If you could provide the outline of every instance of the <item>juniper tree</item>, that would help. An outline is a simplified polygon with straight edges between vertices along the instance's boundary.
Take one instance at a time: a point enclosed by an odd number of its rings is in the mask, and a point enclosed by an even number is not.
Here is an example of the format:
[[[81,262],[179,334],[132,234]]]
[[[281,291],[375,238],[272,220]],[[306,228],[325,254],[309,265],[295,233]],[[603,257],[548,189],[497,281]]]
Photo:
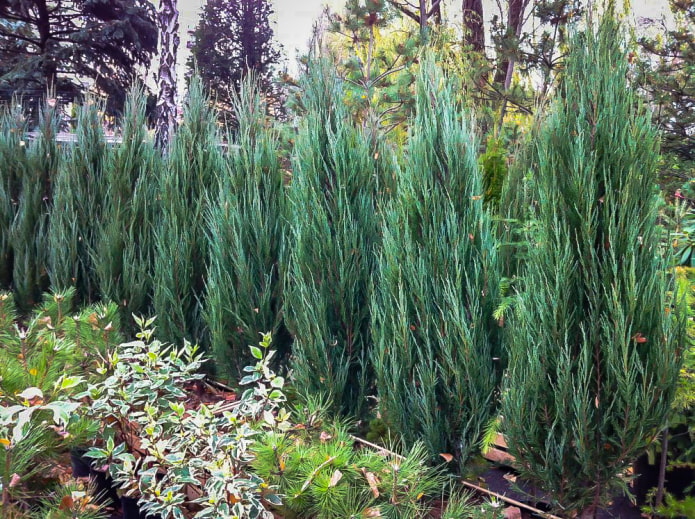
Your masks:
[[[524,272],[525,288],[518,301],[509,342],[509,371],[503,396],[502,415],[511,453],[517,458],[521,475],[546,490],[566,512],[577,511],[584,517],[593,517],[631,462],[645,449],[663,427],[675,389],[681,355],[682,325],[672,317],[672,278],[660,253],[655,174],[658,158],[658,138],[646,111],[626,82],[628,63],[620,27],[609,12],[597,27],[574,36],[558,97],[535,143],[534,199],[538,201],[535,238]]]
[[[103,132],[99,106],[89,99],[78,111],[76,138],[77,142],[67,150],[67,156],[57,174],[53,187],[53,202],[48,233],[48,272],[52,288],[61,291],[74,286],[77,291],[76,297],[78,301],[94,301],[98,296],[98,285],[91,255],[96,239],[98,224],[103,206],[103,177],[107,151]]]
[[[13,257],[11,229],[17,210],[17,202],[19,194],[20,178],[28,160],[25,143],[23,139],[26,123],[20,106],[13,102],[11,107],[3,107],[0,116],[0,288],[9,289],[12,281]]]
[[[397,193],[388,209],[382,229],[383,241],[372,301],[373,358],[380,412],[409,446],[422,439],[433,457],[442,452],[455,452],[462,464],[477,442],[494,406],[494,395],[501,366],[497,323],[491,318],[496,303],[498,279],[495,248],[489,216],[484,209],[482,181],[476,158],[477,143],[470,118],[462,114],[454,99],[456,87],[430,62],[425,62],[417,81],[416,116],[412,122],[405,163],[398,175]]]
[[[360,412],[369,384],[369,284],[374,268],[374,253],[379,241],[380,226],[377,211],[380,191],[385,189],[383,178],[391,166],[388,152],[372,146],[366,132],[355,127],[342,101],[342,85],[329,67],[315,65],[304,81],[303,99],[307,112],[297,138],[292,184],[289,191],[290,215],[284,309],[288,329],[294,337],[292,364],[297,387],[309,394],[325,393],[331,396],[336,408],[348,412]]]
[[[104,206],[92,255],[94,266],[102,297],[118,304],[121,311],[121,322],[128,323],[133,313],[141,315],[148,312],[152,288],[151,273],[154,244],[154,229],[156,196],[150,189],[156,179],[159,165],[153,144],[147,135],[146,118],[146,96],[142,87],[134,87],[127,96],[122,121],[122,143],[109,156],[104,177]]]
[[[266,116],[266,108],[257,85],[250,77],[242,83],[239,95],[234,98],[235,137],[225,176],[220,182],[219,198],[211,202],[207,218],[210,259],[205,302],[205,318],[219,373],[237,378],[243,367],[249,364],[248,345],[258,341],[258,332],[272,331],[277,344],[280,322],[281,284],[279,274],[279,260],[285,234],[285,190],[279,155],[279,135]]]
[[[48,256],[49,250],[48,239],[49,217],[51,202],[51,185],[55,179],[60,162],[60,151],[55,139],[58,128],[58,117],[55,108],[46,105],[40,113],[40,123],[38,135],[29,147],[28,160],[19,177],[20,183],[17,202],[17,212],[11,231],[14,258],[13,267],[13,285],[16,303],[21,310],[27,311],[41,301],[41,297],[48,287]]]
[[[155,229],[155,247],[153,273],[153,301],[159,328],[166,340],[178,343],[184,340],[199,341],[204,338],[204,325],[201,313],[201,306],[209,257],[208,246],[205,234],[205,220],[209,202],[218,191],[218,177],[223,165],[215,114],[210,108],[199,79],[194,78],[191,84],[183,121],[173,139],[159,178],[159,190],[157,195],[161,198],[160,216]]]

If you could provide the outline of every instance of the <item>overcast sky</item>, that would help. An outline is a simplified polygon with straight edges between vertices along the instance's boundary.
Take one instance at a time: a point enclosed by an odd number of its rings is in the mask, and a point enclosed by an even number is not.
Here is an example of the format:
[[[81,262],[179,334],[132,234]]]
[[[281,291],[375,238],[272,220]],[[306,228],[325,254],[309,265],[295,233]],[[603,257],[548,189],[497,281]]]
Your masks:
[[[320,14],[324,5],[328,5],[335,9],[339,9],[345,4],[345,0],[274,0],[275,18],[273,27],[277,41],[283,45],[285,53],[289,60],[289,71],[295,70],[293,65],[297,51],[304,52],[311,35],[313,23]],[[193,30],[196,26],[200,10],[205,0],[179,0],[181,35],[181,55],[178,61],[179,75],[182,79],[185,66],[185,61],[187,57],[186,46],[189,30]],[[632,5],[636,17],[659,18],[667,9],[667,0],[632,0]],[[460,12],[461,0],[444,0],[446,12],[453,15],[454,23],[460,22]],[[497,0],[483,0],[484,9],[486,18],[491,16],[497,12]]]

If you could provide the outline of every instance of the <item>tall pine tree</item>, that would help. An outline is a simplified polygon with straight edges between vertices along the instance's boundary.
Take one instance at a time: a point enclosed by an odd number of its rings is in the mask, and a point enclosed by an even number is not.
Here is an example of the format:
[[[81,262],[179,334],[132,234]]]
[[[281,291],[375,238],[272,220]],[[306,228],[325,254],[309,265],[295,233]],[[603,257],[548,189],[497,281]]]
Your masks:
[[[620,482],[620,475],[657,435],[664,424],[675,389],[681,354],[682,326],[672,317],[672,279],[659,249],[660,231],[656,223],[658,201],[655,186],[659,137],[650,122],[650,117],[626,82],[628,63],[621,29],[609,11],[596,27],[574,36],[558,98],[537,139],[533,198],[537,201],[537,229],[523,276],[525,288],[518,301],[509,346],[509,369],[503,400],[504,427],[512,454],[517,458],[521,475],[546,490],[566,512],[573,510],[590,519]]]
[[[195,70],[220,110],[232,113],[234,95],[239,93],[245,77],[250,74],[255,77],[261,91],[266,96],[272,98],[273,87],[272,76],[281,56],[278,45],[274,41],[270,18],[274,12],[271,3],[267,0],[207,0],[202,12],[200,21],[193,35],[193,43],[190,60],[188,66],[191,71]]]

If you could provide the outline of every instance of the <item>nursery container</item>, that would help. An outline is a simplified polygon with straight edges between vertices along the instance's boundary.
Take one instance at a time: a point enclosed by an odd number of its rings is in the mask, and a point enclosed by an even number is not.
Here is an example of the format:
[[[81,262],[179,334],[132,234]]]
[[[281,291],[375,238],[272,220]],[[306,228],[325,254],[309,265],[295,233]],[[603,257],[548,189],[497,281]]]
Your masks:
[[[74,478],[89,477],[91,467],[90,460],[84,456],[87,450],[86,448],[72,448],[70,452],[71,465],[72,469],[72,474]]]
[[[134,497],[121,496],[121,510],[123,519],[160,519],[160,515],[148,515],[140,510],[138,503],[138,498]]]

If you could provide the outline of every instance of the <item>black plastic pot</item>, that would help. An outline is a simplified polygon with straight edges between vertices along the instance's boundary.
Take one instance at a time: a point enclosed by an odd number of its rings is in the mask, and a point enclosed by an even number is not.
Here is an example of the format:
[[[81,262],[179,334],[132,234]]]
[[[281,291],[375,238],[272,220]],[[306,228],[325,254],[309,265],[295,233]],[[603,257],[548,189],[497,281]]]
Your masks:
[[[116,507],[119,502],[119,497],[117,492],[110,477],[106,472],[90,468],[90,478],[95,486],[95,494],[97,502],[105,506]]]
[[[91,468],[90,459],[84,456],[87,450],[86,448],[74,448],[70,450],[72,474],[74,478],[89,477]]]
[[[147,516],[144,512],[141,512],[138,502],[137,498],[123,496],[121,499],[121,510],[123,519],[160,519],[160,516],[156,515],[151,515]]]

